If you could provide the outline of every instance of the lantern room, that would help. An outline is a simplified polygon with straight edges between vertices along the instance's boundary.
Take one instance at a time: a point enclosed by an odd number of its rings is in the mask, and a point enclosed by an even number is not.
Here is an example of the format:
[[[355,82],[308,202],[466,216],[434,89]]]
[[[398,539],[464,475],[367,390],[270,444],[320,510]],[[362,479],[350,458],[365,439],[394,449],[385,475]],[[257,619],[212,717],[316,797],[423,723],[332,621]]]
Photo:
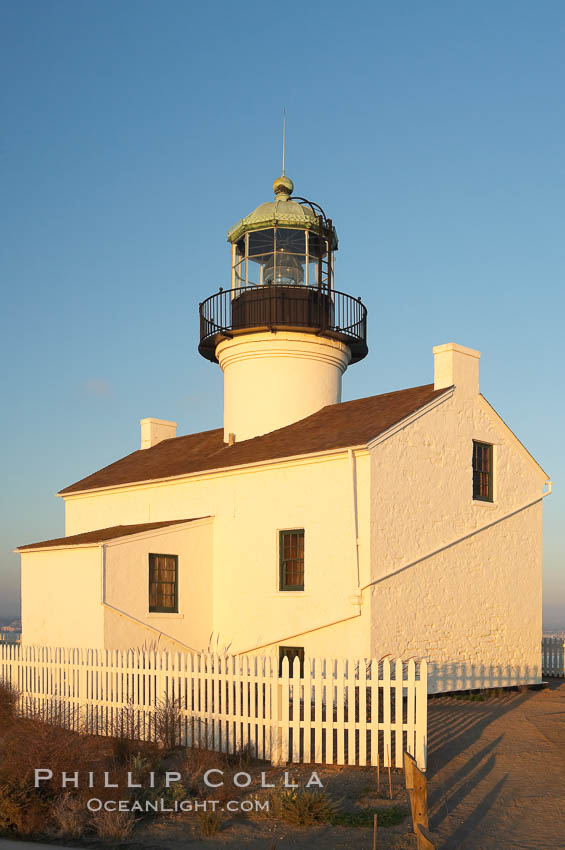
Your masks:
[[[228,238],[232,245],[232,289],[240,289],[258,285],[307,286],[331,289],[333,276],[332,262],[333,251],[337,249],[337,236],[331,222],[319,206],[302,198],[292,198],[293,184],[288,177],[280,177],[274,184],[275,200],[271,203],[264,204],[230,230]]]
[[[353,363],[366,356],[366,309],[360,300],[336,290],[334,286],[334,254],[338,247],[337,235],[332,222],[318,204],[293,195],[293,181],[284,175],[273,182],[274,200],[261,205],[228,231],[228,240],[231,245],[231,287],[223,287],[200,305],[201,335],[199,350],[204,357],[217,362],[215,350],[220,339],[246,332],[296,328],[303,332],[312,332],[340,339],[350,345]]]

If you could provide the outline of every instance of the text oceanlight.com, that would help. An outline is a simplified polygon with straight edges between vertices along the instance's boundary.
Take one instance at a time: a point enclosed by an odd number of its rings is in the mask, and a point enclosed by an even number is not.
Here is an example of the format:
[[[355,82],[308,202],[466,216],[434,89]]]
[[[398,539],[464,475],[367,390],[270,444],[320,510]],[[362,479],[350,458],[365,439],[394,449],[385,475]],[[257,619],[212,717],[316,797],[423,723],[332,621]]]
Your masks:
[[[232,812],[269,811],[269,801],[255,799],[222,801],[216,800],[201,800],[189,799],[171,802],[166,801],[162,798],[153,801],[109,800],[102,801],[98,798],[90,798],[85,805],[90,812],[97,812],[103,809],[107,811],[150,813],[198,812],[202,811],[206,812],[227,811]]]

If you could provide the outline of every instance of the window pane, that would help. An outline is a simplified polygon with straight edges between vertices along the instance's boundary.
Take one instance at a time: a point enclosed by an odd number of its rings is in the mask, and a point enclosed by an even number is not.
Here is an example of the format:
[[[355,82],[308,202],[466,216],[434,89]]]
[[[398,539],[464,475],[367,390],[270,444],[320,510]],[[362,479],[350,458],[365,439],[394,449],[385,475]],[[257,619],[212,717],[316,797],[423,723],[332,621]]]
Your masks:
[[[274,249],[274,229],[269,229],[267,230],[262,230],[249,233],[249,256],[259,256],[273,253]]]
[[[149,611],[177,611],[177,556],[163,555],[153,555],[149,556]]]
[[[285,251],[286,253],[305,254],[305,234],[304,230],[298,230],[283,228],[277,228],[277,251]]]
[[[486,501],[493,501],[493,489],[492,466],[493,449],[492,445],[473,441],[473,498]]]
[[[280,532],[280,540],[279,544],[280,558],[280,590],[304,590],[304,530],[300,530]]]

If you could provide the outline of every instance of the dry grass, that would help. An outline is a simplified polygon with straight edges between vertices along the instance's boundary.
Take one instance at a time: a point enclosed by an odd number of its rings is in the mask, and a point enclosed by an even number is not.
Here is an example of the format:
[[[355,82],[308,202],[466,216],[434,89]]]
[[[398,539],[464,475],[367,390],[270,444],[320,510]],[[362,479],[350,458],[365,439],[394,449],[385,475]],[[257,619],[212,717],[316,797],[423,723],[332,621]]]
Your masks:
[[[206,800],[211,791],[202,781],[207,769],[219,767],[224,770],[224,787],[214,789],[213,797],[221,805],[234,794],[230,779],[238,770],[245,769],[253,760],[252,748],[244,747],[230,756],[197,747],[188,748],[179,746],[184,720],[180,704],[175,701],[164,702],[158,709],[156,722],[159,744],[132,740],[128,735],[136,732],[136,713],[127,711],[120,720],[116,738],[83,734],[64,728],[64,716],[59,718],[61,723],[44,723],[38,715],[31,718],[18,716],[16,712],[18,694],[8,687],[0,687],[0,711],[5,720],[0,726],[0,832],[15,837],[61,837],[78,840],[94,830],[99,839],[115,842],[124,841],[132,832],[136,819],[133,813],[101,810],[92,814],[86,810],[86,801],[90,796],[105,801],[116,797],[116,788],[104,788],[104,773],[108,771],[121,790],[120,797],[141,800],[164,797],[168,804],[191,796]],[[280,789],[273,792],[270,816],[294,824],[308,825],[329,822],[337,806],[323,793],[311,791],[294,792]],[[215,835],[224,823],[222,811],[207,811],[196,814],[202,836]],[[75,770],[83,778],[92,771],[95,787],[61,790],[61,774],[75,774]],[[184,780],[166,789],[161,781],[156,788],[149,789],[148,778],[151,771],[158,777],[168,770],[180,772]],[[34,788],[34,773],[36,768],[50,768],[53,777]],[[127,791],[127,771],[142,788]]]
[[[39,722],[35,720],[17,719],[0,731],[0,782],[13,784],[18,780],[33,788],[34,780],[34,772],[36,768],[50,768],[53,772],[53,779],[41,785],[39,791],[43,792],[60,793],[60,775],[62,771],[71,772],[88,769],[93,770],[100,769],[105,763],[111,743],[92,736],[83,736],[60,727]]]
[[[127,838],[131,833],[135,823],[135,816],[130,812],[108,811],[102,809],[91,815],[91,822],[95,830],[98,837],[103,840],[116,841],[121,841]]]
[[[70,837],[80,837],[84,832],[88,818],[84,800],[77,796],[67,792],[56,799],[51,808],[51,813],[57,834],[61,836]]]
[[[226,756],[217,752],[196,748],[185,748],[175,752],[169,763],[165,764],[165,769],[177,770],[182,774],[187,794],[195,797],[204,798],[209,794],[210,790],[203,782],[203,777],[207,770],[213,768],[224,769]],[[229,771],[225,771],[224,779],[225,783],[223,788],[214,789],[214,799],[221,799],[224,792],[228,785]]]
[[[121,787],[125,787],[127,766],[116,764],[115,752],[120,746],[119,740],[79,734],[57,724],[43,722],[39,717],[20,717],[10,707],[15,705],[16,696],[7,687],[0,687],[0,703],[4,722],[0,723],[0,833],[13,836],[31,836],[60,835],[76,837],[83,835],[88,823],[84,794],[78,793],[61,793],[61,774],[78,772],[83,777],[90,771],[94,772],[95,786],[87,794],[105,800],[116,791],[102,787],[104,771],[111,771]],[[52,770],[52,778],[35,786],[35,771],[38,767]]]
[[[209,837],[219,832],[222,826],[223,816],[220,811],[202,811],[197,814],[200,832],[203,837]]]
[[[9,683],[0,679],[0,723],[2,726],[10,723],[15,719],[18,700],[20,695],[17,689]]]
[[[249,765],[255,757],[253,746],[249,743],[247,743],[234,752],[226,755],[226,763],[231,766],[241,767]]]
[[[40,799],[36,800],[32,790],[25,783],[17,782],[0,784],[0,834],[15,834],[25,837],[45,830],[49,820],[49,805]]]
[[[184,740],[184,728],[185,716],[183,712],[183,704],[181,700],[173,698],[166,698],[158,703],[154,714],[155,734],[158,742],[166,749],[173,749],[181,745]]]

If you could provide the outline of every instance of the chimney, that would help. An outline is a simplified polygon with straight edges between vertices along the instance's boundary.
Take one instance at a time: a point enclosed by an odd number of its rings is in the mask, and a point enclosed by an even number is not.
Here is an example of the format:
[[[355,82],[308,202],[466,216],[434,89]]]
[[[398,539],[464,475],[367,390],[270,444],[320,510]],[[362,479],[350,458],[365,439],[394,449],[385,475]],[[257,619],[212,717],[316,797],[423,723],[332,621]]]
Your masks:
[[[458,391],[470,395],[479,393],[479,364],[480,352],[454,343],[448,343],[433,347],[434,363],[434,389],[441,389],[455,385]]]
[[[177,422],[151,418],[140,419],[141,431],[141,449],[147,449],[152,447],[162,441],[167,439],[176,437]]]

